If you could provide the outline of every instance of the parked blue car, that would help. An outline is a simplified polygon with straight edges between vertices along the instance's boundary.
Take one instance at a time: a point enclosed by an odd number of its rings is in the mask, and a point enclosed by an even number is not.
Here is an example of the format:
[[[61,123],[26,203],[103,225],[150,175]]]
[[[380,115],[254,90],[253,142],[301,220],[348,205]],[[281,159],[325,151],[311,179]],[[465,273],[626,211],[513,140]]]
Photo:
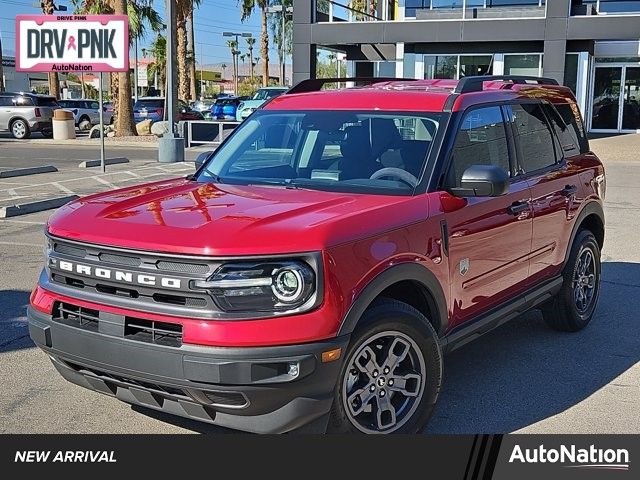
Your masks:
[[[236,120],[236,113],[238,106],[241,102],[241,99],[238,97],[226,97],[222,98],[218,98],[211,108],[212,114],[212,118],[219,120]]]

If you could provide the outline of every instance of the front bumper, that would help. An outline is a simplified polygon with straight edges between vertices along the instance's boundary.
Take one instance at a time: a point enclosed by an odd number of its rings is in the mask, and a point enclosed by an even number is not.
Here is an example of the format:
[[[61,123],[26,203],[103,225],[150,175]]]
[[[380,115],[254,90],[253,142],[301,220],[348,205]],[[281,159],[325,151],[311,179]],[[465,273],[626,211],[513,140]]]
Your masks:
[[[30,335],[36,344],[49,354],[55,367],[68,381],[92,390],[116,397],[122,401],[226,427],[258,433],[281,433],[296,429],[328,413],[331,407],[334,388],[342,360],[325,363],[321,361],[321,353],[339,347],[344,350],[350,339],[346,336],[316,343],[289,346],[244,348],[204,347],[184,344],[178,348],[131,340],[98,331],[89,331],[60,323],[50,316],[30,307],[28,311]]]

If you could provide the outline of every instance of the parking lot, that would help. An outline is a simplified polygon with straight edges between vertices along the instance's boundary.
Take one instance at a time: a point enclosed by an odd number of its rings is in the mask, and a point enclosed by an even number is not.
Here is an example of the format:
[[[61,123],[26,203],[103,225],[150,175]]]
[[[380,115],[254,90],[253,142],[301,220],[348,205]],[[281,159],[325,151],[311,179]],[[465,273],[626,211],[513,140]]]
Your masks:
[[[606,237],[603,255],[603,283],[598,311],[591,326],[576,334],[559,334],[548,329],[536,311],[508,324],[445,358],[445,383],[434,416],[427,429],[429,433],[495,433],[502,432],[553,433],[636,433],[640,431],[640,321],[640,215],[640,134],[594,139],[591,146],[604,161],[607,172]],[[42,267],[43,228],[50,211],[0,220],[0,433],[154,433],[225,432],[219,428],[128,406],[112,398],[93,393],[66,382],[57,373],[44,353],[34,347],[28,336],[26,309],[30,292]],[[0,180],[0,194],[13,190],[19,196],[22,191],[32,195],[55,182],[80,195],[123,183],[133,183],[187,173],[193,164],[166,166],[156,164],[156,150],[145,147],[111,147],[108,156],[128,156],[132,163],[108,168],[110,177],[101,176],[97,170],[80,172],[76,165],[83,160],[97,158],[98,152],[91,147],[57,147],[33,142],[20,144],[0,138],[0,170],[30,162],[56,165],[61,171],[40,177]],[[187,158],[192,160],[198,152],[190,152]]]

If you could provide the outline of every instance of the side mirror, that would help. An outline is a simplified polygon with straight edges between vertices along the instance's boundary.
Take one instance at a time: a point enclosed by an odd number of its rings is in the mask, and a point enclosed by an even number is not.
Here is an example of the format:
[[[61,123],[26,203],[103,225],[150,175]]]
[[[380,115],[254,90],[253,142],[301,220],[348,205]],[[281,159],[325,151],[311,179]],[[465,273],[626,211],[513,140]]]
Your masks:
[[[213,152],[211,151],[201,152],[195,159],[195,164],[196,170],[199,170],[202,166],[208,159]]]
[[[450,189],[450,191],[454,196],[461,197],[498,197],[507,194],[509,190],[509,176],[502,168],[492,165],[473,165],[465,170],[460,183],[460,187]]]

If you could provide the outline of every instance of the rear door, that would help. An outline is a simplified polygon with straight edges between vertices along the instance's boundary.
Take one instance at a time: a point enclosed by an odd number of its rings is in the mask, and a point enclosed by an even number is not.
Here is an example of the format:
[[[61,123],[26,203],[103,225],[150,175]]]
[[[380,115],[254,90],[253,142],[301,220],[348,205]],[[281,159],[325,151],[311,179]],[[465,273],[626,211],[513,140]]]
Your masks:
[[[96,125],[99,124],[99,119],[100,111],[99,113],[100,106],[99,108],[99,103],[95,101],[87,101],[85,106],[89,109],[88,111],[90,119],[92,124]]]
[[[0,129],[5,130],[9,128],[8,122],[11,117],[12,109],[13,105],[12,98],[7,96],[0,96]]]
[[[519,176],[527,179],[532,194],[533,224],[530,276],[530,283],[535,284],[557,273],[565,257],[567,241],[570,237],[573,217],[579,205],[575,200],[579,190],[579,168],[571,162],[571,157],[575,154],[580,154],[579,146],[568,136],[564,136],[561,144],[553,129],[565,127],[562,119],[552,106],[537,101],[511,105],[508,109],[510,122],[513,128],[518,158]]]
[[[464,206],[446,214],[449,237],[449,252],[453,326],[469,320],[497,305],[524,291],[529,271],[529,256],[531,245],[532,225],[530,200],[531,196],[527,181],[515,175],[515,156],[512,139],[505,125],[502,108],[498,106],[488,106],[474,109],[466,112],[457,134],[452,153],[446,181],[448,187],[458,187],[464,170],[473,165],[495,165],[505,170],[512,179],[508,193],[500,197],[470,197],[465,199]]]

